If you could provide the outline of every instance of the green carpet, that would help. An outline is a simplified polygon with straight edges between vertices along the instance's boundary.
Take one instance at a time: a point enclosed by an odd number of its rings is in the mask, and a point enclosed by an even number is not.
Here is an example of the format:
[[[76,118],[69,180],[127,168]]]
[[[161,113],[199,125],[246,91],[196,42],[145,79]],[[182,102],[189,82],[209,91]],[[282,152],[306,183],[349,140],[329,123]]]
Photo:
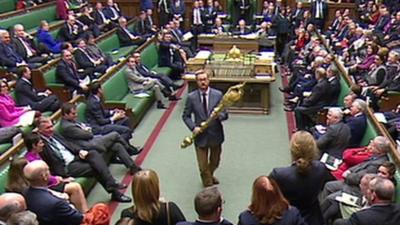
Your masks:
[[[236,224],[238,214],[248,206],[250,199],[252,182],[258,175],[268,175],[273,167],[289,165],[290,161],[288,146],[288,134],[285,114],[282,109],[282,96],[277,90],[280,78],[271,86],[271,115],[246,115],[230,114],[230,118],[224,124],[226,140],[223,146],[223,154],[221,164],[216,174],[221,183],[219,187],[226,201],[224,208],[224,217]],[[162,196],[167,200],[176,202],[188,220],[194,220],[196,216],[193,206],[193,199],[196,193],[202,189],[193,146],[183,150],[178,148],[184,136],[188,135],[189,131],[182,121],[181,116],[185,100],[184,99],[178,103],[168,122],[162,130],[156,142],[142,165],[143,168],[150,168],[156,171],[160,177]],[[162,114],[162,110],[151,109],[136,130],[134,138],[136,144],[143,144],[149,135]],[[97,185],[88,198],[90,204],[99,201],[107,201],[110,197]],[[112,165],[113,174],[120,179],[125,171],[124,167],[117,165]],[[113,216],[112,225],[119,218],[121,210],[130,206],[130,204],[120,204]],[[130,187],[127,192],[130,196]]]

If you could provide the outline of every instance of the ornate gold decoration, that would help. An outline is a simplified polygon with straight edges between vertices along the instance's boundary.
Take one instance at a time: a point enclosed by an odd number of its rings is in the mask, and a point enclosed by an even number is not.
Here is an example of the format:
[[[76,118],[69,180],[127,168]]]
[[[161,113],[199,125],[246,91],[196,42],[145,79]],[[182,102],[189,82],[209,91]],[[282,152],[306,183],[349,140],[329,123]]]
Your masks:
[[[240,60],[241,58],[241,52],[239,48],[238,49],[236,45],[232,45],[234,46],[229,50],[227,57],[228,60]]]
[[[244,87],[246,83],[245,81],[244,83],[238,84],[230,87],[223,97],[219,104],[213,109],[213,111],[210,116],[207,120],[201,123],[200,128],[200,132],[195,134],[194,132],[189,136],[185,137],[181,144],[182,149],[187,147],[191,145],[196,137],[205,130],[206,130],[212,120],[216,119],[221,112],[227,107],[230,107],[241,99],[244,93]]]

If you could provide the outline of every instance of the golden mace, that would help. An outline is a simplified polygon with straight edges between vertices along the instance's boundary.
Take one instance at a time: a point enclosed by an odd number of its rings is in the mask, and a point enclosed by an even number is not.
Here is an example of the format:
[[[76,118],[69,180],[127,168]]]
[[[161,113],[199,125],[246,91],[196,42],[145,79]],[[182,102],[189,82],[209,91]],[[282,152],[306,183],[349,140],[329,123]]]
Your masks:
[[[195,138],[207,128],[212,120],[216,119],[221,112],[227,107],[230,107],[241,99],[244,93],[244,87],[246,83],[245,81],[244,83],[238,84],[234,86],[231,86],[225,94],[219,104],[213,109],[213,113],[210,114],[213,116],[211,116],[205,121],[200,124],[200,132],[196,133],[192,132],[193,133],[189,136],[185,137],[181,144],[181,149],[185,148],[189,146],[193,143]]]

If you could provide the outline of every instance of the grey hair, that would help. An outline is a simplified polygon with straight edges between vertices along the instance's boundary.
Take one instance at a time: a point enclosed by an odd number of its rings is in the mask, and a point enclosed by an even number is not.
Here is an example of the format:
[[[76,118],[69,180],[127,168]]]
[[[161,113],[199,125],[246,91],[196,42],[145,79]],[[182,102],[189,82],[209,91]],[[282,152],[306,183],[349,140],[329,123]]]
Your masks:
[[[7,225],[36,225],[40,224],[38,223],[36,214],[28,210],[29,211],[24,211],[17,213],[13,214],[7,221]]]
[[[370,181],[370,187],[371,191],[374,191],[376,195],[380,200],[387,201],[392,201],[392,200],[394,196],[394,190],[395,190],[393,182],[388,179],[380,177],[376,177]]]
[[[362,112],[364,113],[365,112],[367,108],[367,104],[364,100],[360,99],[355,99],[353,103],[356,103],[356,107]]]
[[[329,112],[331,112],[334,116],[338,118],[340,122],[343,118],[343,112],[340,108],[336,107],[331,107],[333,108],[329,108]]]
[[[377,136],[376,138],[375,136],[374,142],[376,142],[376,147],[378,148],[379,152],[384,153],[388,153],[390,150],[390,142],[387,137],[381,136]]]

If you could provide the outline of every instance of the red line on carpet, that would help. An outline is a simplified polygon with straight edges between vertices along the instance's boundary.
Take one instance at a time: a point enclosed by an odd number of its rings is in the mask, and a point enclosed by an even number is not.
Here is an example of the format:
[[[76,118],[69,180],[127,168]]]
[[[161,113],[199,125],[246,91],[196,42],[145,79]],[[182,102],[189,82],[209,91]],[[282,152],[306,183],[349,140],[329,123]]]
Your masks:
[[[150,135],[147,139],[143,147],[144,150],[136,157],[135,162],[139,167],[143,162],[155,143],[162,129],[167,122],[169,118],[174,110],[176,105],[177,105],[177,101],[171,101],[168,108],[165,111],[156,125]],[[111,217],[115,211],[118,206],[119,202],[111,201],[108,205]],[[126,173],[126,174],[122,180],[121,183],[128,185],[132,182],[133,176],[128,173]],[[187,86],[187,82],[185,82],[185,85],[178,92],[176,96],[181,97],[183,93]],[[120,192],[124,193],[126,192],[126,188]]]
[[[292,131],[296,129],[296,125],[295,121],[294,112],[286,112],[286,116],[288,132],[289,140],[294,132]],[[287,76],[280,76],[282,77],[282,84],[283,86],[287,86],[288,85],[288,81]],[[286,72],[286,69],[281,66],[280,69],[281,75],[285,72]]]

